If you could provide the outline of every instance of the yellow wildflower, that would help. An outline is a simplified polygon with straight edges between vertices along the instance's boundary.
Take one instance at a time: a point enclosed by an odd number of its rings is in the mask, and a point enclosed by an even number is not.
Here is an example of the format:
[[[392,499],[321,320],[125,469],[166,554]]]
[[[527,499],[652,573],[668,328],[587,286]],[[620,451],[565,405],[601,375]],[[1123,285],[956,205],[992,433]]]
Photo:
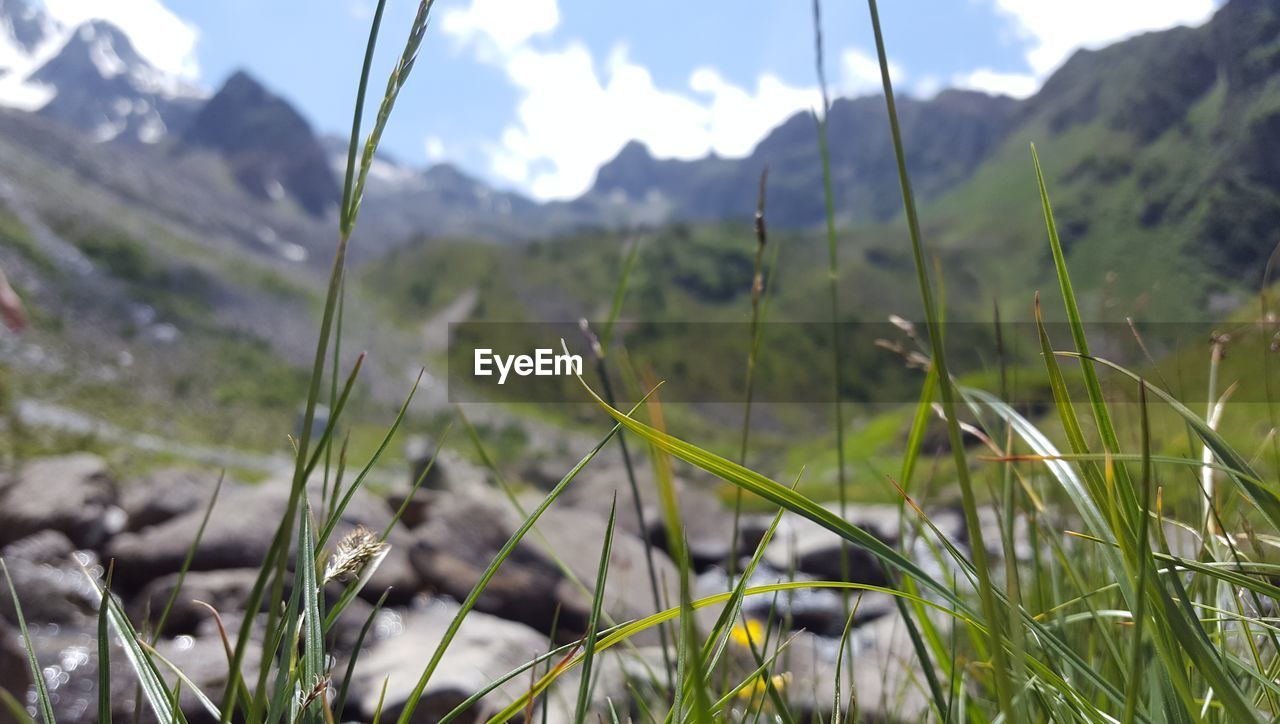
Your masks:
[[[746,619],[744,622],[738,623],[731,629],[730,635],[733,642],[742,647],[748,649],[755,645],[759,645],[764,639],[764,628],[760,621],[753,619]]]

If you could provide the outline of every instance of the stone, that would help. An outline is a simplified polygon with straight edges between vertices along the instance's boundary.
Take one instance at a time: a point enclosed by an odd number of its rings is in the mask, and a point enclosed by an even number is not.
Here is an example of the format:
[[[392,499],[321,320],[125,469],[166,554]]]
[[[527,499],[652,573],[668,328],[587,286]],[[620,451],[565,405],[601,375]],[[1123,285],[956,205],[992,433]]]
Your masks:
[[[191,563],[191,571],[258,567],[265,557],[281,517],[287,493],[245,486],[224,490],[212,512]],[[115,559],[115,581],[125,588],[138,589],[148,582],[180,570],[199,528],[204,511],[192,510],[167,521],[138,531],[121,534],[112,540],[106,550],[107,556]]]
[[[210,571],[190,571],[183,580],[182,587],[171,608],[162,633],[166,637],[194,633],[202,622],[214,617],[208,608],[195,602],[201,601],[214,607],[221,616],[240,611],[249,595],[258,575],[258,570],[251,567]],[[139,622],[146,620],[157,622],[177,584],[179,575],[171,573],[151,581],[129,602],[128,611],[132,621]]]
[[[81,625],[96,619],[99,596],[78,563],[69,559],[57,564],[37,563],[19,558],[5,561],[26,620],[34,624],[50,624],[58,626]],[[5,588],[0,588],[0,619],[16,626],[18,621],[12,599]],[[86,563],[93,564],[92,560],[86,557]]]
[[[651,543],[669,554],[667,531],[656,485],[648,465],[633,456],[633,460],[646,530],[640,531],[626,466],[620,460],[598,463],[594,461],[579,473],[556,505],[591,511],[598,517],[606,519],[615,491],[618,499],[617,525],[619,530],[647,538]],[[718,498],[709,481],[693,481],[677,478],[674,482],[677,502],[694,569],[701,572],[713,566],[725,566],[733,548],[733,511]],[[751,548],[739,543],[739,555],[750,555]]]
[[[221,703],[221,695],[226,685],[228,666],[225,648],[221,636],[215,634],[199,636],[180,636],[159,641],[156,648],[160,655],[172,663],[202,692],[217,706]],[[184,685],[178,705],[190,724],[214,724],[217,720],[188,686]],[[247,648],[242,671],[257,672],[262,655],[261,643],[251,638]],[[167,666],[160,665],[161,674],[170,690],[177,686],[177,677]],[[233,642],[237,634],[236,629],[227,631]]]
[[[101,457],[87,452],[59,457],[38,459],[24,465],[0,491],[0,546],[43,530],[54,530],[63,533],[79,547],[95,547],[123,526],[123,517],[116,505],[115,483]]]
[[[241,485],[224,490],[210,517],[191,564],[192,571],[259,567],[266,556],[288,501],[288,485],[282,480],[255,486]],[[119,535],[108,547],[108,554],[116,559],[116,579],[127,587],[140,588],[149,581],[179,571],[204,514],[204,510],[193,510],[168,521],[139,531]],[[419,588],[419,578],[407,559],[412,540],[406,530],[394,527],[388,539],[392,547],[361,595],[374,600],[387,588],[393,589],[389,601],[400,602],[410,600]],[[352,498],[326,545],[330,548],[344,535],[360,524],[379,535],[391,522],[392,514],[381,500],[361,488]],[[317,490],[311,498],[318,501],[320,496]]]
[[[189,468],[170,468],[153,472],[136,480],[128,481],[121,486],[121,507],[126,512],[128,530],[135,531],[164,522],[192,511],[203,511],[207,506],[219,482],[220,474]],[[224,490],[238,485],[234,481],[224,480]]]
[[[382,721],[395,721],[402,713],[422,671],[458,610],[457,603],[435,599],[425,606],[407,611],[383,610],[375,624],[376,638],[359,659],[350,689],[349,711],[340,713],[346,719],[372,720],[383,684],[386,680],[386,695],[382,713]],[[498,678],[548,650],[550,645],[545,636],[522,624],[473,611],[466,616],[417,705],[412,722],[435,722],[474,693]],[[471,712],[459,721],[476,721],[495,713],[513,699],[528,690],[528,676],[520,676],[511,680],[477,703]]]
[[[517,546],[478,599],[476,609],[522,623],[549,634],[554,619],[559,638],[571,637],[585,630],[607,522],[586,510],[553,508],[545,512],[537,525]],[[509,504],[471,495],[454,495],[439,501],[433,517],[420,529],[411,559],[423,581],[438,591],[459,599],[465,597],[522,520]],[[606,613],[619,621],[656,611],[643,542],[616,529],[603,605]],[[659,590],[678,591],[676,567],[659,549],[653,552]],[[560,566],[561,562],[573,574],[571,579]]]
[[[25,651],[23,639],[18,629],[0,624],[0,688],[6,691],[19,701],[25,701],[27,692],[32,683],[31,672]],[[9,714],[0,714],[0,722],[10,722]]]
[[[435,447],[428,442],[406,445],[410,464],[410,474],[403,483],[392,488],[384,497],[393,512],[404,507],[400,520],[406,527],[415,528],[425,522],[430,515],[432,502],[440,491],[473,491],[490,489],[487,470],[447,450],[440,451],[438,458],[420,487],[415,492],[413,488],[435,451]]]
[[[76,546],[62,533],[52,530],[44,530],[14,542],[0,550],[0,556],[7,561],[21,560],[37,564],[62,565],[72,560],[71,556]]]

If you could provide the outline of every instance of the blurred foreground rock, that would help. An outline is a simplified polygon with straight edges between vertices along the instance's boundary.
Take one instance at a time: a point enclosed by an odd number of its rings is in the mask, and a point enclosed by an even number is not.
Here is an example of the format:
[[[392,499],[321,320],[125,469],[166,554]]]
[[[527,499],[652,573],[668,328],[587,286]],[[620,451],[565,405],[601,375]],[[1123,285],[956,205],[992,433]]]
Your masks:
[[[61,457],[41,459],[25,464],[12,476],[0,483],[0,546],[38,532],[51,530],[63,533],[80,546],[95,546],[124,526],[124,515],[116,506],[115,482],[109,473],[105,461],[97,455],[83,453]]]

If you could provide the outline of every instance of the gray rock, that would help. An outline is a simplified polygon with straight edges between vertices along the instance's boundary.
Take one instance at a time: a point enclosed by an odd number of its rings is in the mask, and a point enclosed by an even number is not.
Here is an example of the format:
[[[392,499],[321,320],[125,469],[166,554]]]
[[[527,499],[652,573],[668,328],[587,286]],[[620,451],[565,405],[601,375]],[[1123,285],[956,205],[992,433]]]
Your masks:
[[[191,571],[258,567],[265,557],[281,517],[287,492],[278,495],[275,491],[245,486],[224,490],[210,517],[192,561]],[[137,588],[148,582],[179,570],[199,529],[203,511],[192,511],[137,532],[125,533],[114,538],[107,547],[106,555],[115,559],[115,580],[125,587]]]
[[[96,619],[98,596],[94,588],[77,563],[69,559],[57,564],[37,563],[19,558],[5,561],[27,621],[34,624],[81,625]],[[0,619],[16,626],[17,618],[11,597],[6,591],[0,597]]]
[[[219,480],[219,474],[190,468],[171,468],[154,472],[136,480],[128,481],[121,486],[121,506],[128,517],[128,530],[135,531],[158,524],[192,511],[202,510],[207,506]],[[236,485],[229,480],[224,482],[224,489]]]
[[[8,692],[19,701],[24,701],[27,692],[32,683],[30,670],[21,633],[16,629],[0,624],[0,688]],[[0,716],[0,721],[9,722],[8,714]]]
[[[793,570],[822,579],[840,580],[883,586],[888,580],[878,560],[863,548],[843,540],[839,535],[801,516],[787,513],[783,517],[763,560],[778,570]],[[849,504],[844,519],[890,546],[898,546],[903,535],[898,506],[889,504]],[[942,509],[928,512],[931,521],[948,539],[961,546],[967,545],[968,540],[962,516],[955,510]],[[754,549],[771,519],[753,518],[744,525],[749,550]],[[913,552],[920,544],[916,535],[912,509],[907,508],[905,525],[908,532],[905,541]],[[829,503],[826,508],[839,517],[839,505]],[[999,545],[999,535],[992,533],[994,542]],[[919,554],[931,560],[926,550]]]
[[[52,530],[45,530],[11,543],[0,551],[0,556],[7,561],[21,560],[39,564],[61,565],[70,561],[75,548],[74,544],[62,533]]]
[[[614,491],[618,496],[618,528],[633,535],[645,537],[662,550],[668,549],[668,537],[656,485],[648,465],[633,456],[646,531],[640,531],[626,466],[619,460],[589,465],[580,472],[563,495],[558,505],[592,511],[598,517],[606,519]],[[715,495],[711,482],[696,482],[677,478],[674,482],[681,519],[695,569],[701,571],[716,565],[725,565],[732,551],[733,527],[733,512]],[[739,543],[739,555],[749,555],[751,548]]]
[[[224,645],[218,634],[201,636],[181,636],[160,641],[156,647],[160,654],[174,664],[202,692],[216,705],[220,704],[221,694],[226,685],[228,666]],[[191,724],[211,724],[217,721],[188,686],[184,685],[178,705]],[[260,642],[252,639],[246,650],[243,671],[257,672],[262,655]],[[177,676],[161,664],[161,675],[171,690],[177,685]],[[228,631],[230,637],[236,636],[236,630]]]
[[[123,517],[115,506],[115,485],[102,458],[87,452],[62,457],[39,459],[24,465],[0,492],[0,546],[46,529],[62,532],[79,547],[94,547],[121,527]]]
[[[416,446],[410,445],[407,451],[410,461],[410,474],[404,483],[387,492],[386,497],[387,502],[393,512],[404,506],[405,510],[399,521],[407,527],[415,528],[427,520],[434,499],[440,491],[471,491],[489,489],[488,471],[449,451],[441,451],[438,458],[420,487],[416,491],[412,488],[435,452],[435,447],[426,442]]]
[[[919,668],[900,618],[889,615],[853,633],[841,662],[839,681],[842,704],[842,721],[846,715],[855,721],[874,721],[913,722],[927,720],[929,708]],[[780,638],[787,646],[776,658],[770,674],[781,678],[781,691],[793,715],[801,721],[830,719],[836,691],[836,666],[839,650],[839,639],[816,636],[808,631]],[[745,675],[754,669],[754,660],[745,648],[735,642],[731,649],[736,667]],[[775,636],[767,649],[770,656],[776,651],[780,639]],[[744,697],[734,704],[740,712],[748,702]],[[769,710],[773,706],[767,702],[763,705]],[[767,696],[762,690],[758,696]]]
[[[258,576],[258,569],[238,568],[212,571],[192,571],[188,573],[166,620],[163,635],[170,637],[180,634],[190,634],[196,631],[202,622],[214,617],[208,608],[195,602],[201,601],[214,607],[222,616],[239,611],[245,603]],[[172,573],[153,580],[128,604],[131,621],[138,622],[145,620],[158,621],[178,581],[178,573]]]
[[[382,716],[383,721],[393,721],[400,716],[424,667],[458,609],[457,604],[436,599],[424,608],[403,612],[383,611],[377,623],[378,639],[359,658],[355,678],[351,684],[352,699],[343,715],[370,721],[385,678],[386,695]],[[494,680],[548,650],[549,644],[545,636],[524,625],[473,611],[466,617],[423,694],[411,722],[435,722],[468,697]],[[472,714],[461,721],[474,721],[494,713],[527,690],[528,677],[517,677],[477,703]]]
[[[225,489],[213,511],[192,562],[191,570],[200,571],[240,568],[258,568],[264,559],[288,502],[288,485],[281,480],[256,486],[243,485]],[[147,582],[179,570],[203,517],[203,510],[193,510],[168,521],[142,530],[117,536],[108,547],[108,554],[117,560],[116,579],[131,587],[140,587]],[[410,600],[419,587],[419,578],[407,559],[412,540],[406,531],[396,528],[388,539],[392,548],[363,592],[363,596],[376,599],[385,588],[392,587],[394,602]],[[345,510],[328,543],[330,547],[359,524],[379,534],[391,522],[391,514],[383,501],[360,489]],[[318,491],[311,499],[319,501]]]
[[[549,632],[559,610],[558,629],[561,639],[582,633],[589,617],[591,591],[595,581],[606,522],[587,510],[554,508],[545,512],[537,526],[517,546],[477,601],[477,609]],[[419,531],[411,559],[425,583],[459,600],[468,594],[486,568],[522,521],[508,503],[469,495],[452,495],[439,500],[432,517]],[[642,541],[616,530],[604,600],[605,611],[617,621],[656,611]],[[653,551],[660,590],[678,591],[675,566],[661,551]],[[560,563],[573,574],[566,575]]]

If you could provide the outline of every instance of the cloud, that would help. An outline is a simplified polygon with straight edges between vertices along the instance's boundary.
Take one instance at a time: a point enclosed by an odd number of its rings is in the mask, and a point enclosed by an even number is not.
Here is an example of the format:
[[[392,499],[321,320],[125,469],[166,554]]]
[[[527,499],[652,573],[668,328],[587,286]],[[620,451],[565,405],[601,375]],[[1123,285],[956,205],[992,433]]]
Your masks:
[[[560,14],[555,0],[471,0],[469,7],[446,14],[442,27],[482,61],[503,69],[518,95],[515,116],[498,139],[485,145],[492,174],[542,199],[574,197],[588,190],[600,165],[615,156],[631,139],[642,142],[659,158],[694,159],[713,153],[725,156],[746,156],[768,131],[795,113],[820,106],[817,85],[793,85],[767,71],[745,86],[732,82],[713,66],[695,68],[683,86],[660,87],[646,66],[630,58],[626,45],[616,45],[600,64],[583,43],[571,41],[550,49],[532,40],[549,35],[559,26]],[[842,53],[832,91],[836,96],[870,92],[880,89],[879,65],[867,54],[851,49]],[[891,68],[896,79],[905,77],[900,68]]]
[[[1028,44],[1026,60],[1036,78],[1043,79],[1069,57],[1077,48],[1096,48],[1143,32],[1163,29],[1184,24],[1197,24],[1207,20],[1215,8],[1215,0],[1075,0],[1071,2],[1048,2],[1044,0],[993,0],[994,7],[1014,21],[1016,33]]]
[[[842,52],[840,58],[841,75],[840,86],[836,89],[840,94],[852,96],[874,93],[879,94],[882,90],[882,80],[878,58],[855,48],[849,48]],[[908,79],[907,73],[897,64],[890,59],[889,64],[890,76],[896,88]]]
[[[536,36],[551,32],[559,25],[560,15],[557,0],[472,0],[466,8],[454,9],[445,13],[442,20],[443,31],[465,43],[476,44],[483,54],[490,57],[507,55]]]
[[[1035,93],[1041,81],[1033,74],[995,71],[987,68],[982,68],[953,78],[953,86],[981,91],[992,94],[1000,94],[1020,98],[1025,98]]]
[[[176,15],[159,0],[45,0],[46,9],[53,18],[68,26],[74,26],[90,20],[105,20],[118,26],[129,36],[139,53],[161,71],[190,80],[199,78],[199,67],[195,51],[199,35],[195,26]]]
[[[430,135],[424,141],[424,150],[429,161],[433,162],[440,162],[446,155],[446,149],[442,140],[438,136]]]

